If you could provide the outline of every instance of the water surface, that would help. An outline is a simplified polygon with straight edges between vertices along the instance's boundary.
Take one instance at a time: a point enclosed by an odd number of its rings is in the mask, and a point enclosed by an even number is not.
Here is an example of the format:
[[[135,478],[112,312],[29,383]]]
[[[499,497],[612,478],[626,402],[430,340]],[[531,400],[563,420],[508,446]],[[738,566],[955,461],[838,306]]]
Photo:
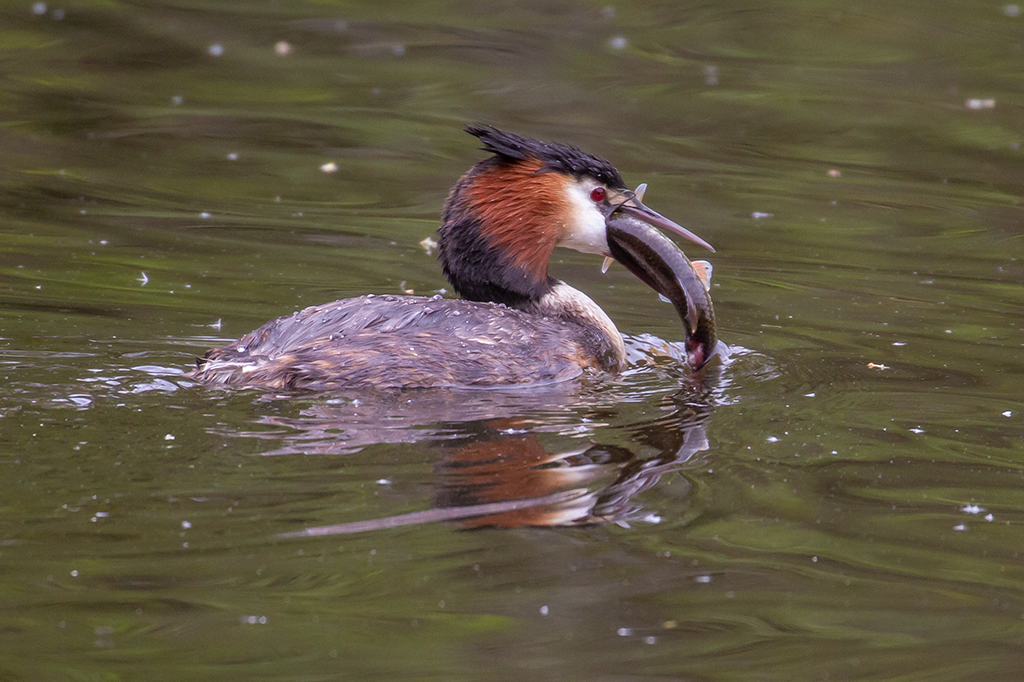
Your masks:
[[[17,3],[0,8],[0,440],[0,677],[7,679],[284,679],[907,680],[1018,679],[1024,638],[1024,478],[1022,169],[1024,18],[1015,4],[633,3],[627,6],[571,2],[489,3]],[[596,257],[558,252],[551,271],[594,297],[629,337],[634,363],[626,373],[537,390],[283,396],[196,388],[181,375],[203,350],[303,306],[366,293],[440,293],[448,286],[427,248],[447,189],[481,154],[461,126],[477,121],[575,145],[613,160],[631,185],[648,181],[647,203],[711,241],[719,335],[737,351],[729,362],[695,376],[676,360],[644,354],[652,339],[681,340],[675,311],[619,266],[603,276]],[[286,536],[338,524],[331,535]]]

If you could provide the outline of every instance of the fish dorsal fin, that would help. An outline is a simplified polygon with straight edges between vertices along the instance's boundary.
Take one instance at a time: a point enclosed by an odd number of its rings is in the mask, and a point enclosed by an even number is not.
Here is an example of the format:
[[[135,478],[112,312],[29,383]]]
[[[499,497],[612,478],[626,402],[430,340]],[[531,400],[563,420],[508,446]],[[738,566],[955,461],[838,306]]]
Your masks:
[[[703,260],[696,260],[691,262],[692,267],[696,273],[698,278],[706,290],[710,290],[711,280],[713,271],[713,267],[710,262]]]

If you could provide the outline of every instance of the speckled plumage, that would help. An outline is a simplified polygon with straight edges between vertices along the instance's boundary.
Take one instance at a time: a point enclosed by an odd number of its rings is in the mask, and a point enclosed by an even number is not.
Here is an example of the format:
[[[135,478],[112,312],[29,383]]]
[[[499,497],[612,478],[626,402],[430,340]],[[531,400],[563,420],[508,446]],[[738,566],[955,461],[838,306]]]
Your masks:
[[[586,369],[611,370],[612,353],[590,329],[566,320],[520,311],[497,304],[407,296],[366,296],[312,307],[272,321],[224,347],[210,350],[190,376],[205,383],[279,390],[324,390],[343,387],[416,388],[557,382],[573,378]]]

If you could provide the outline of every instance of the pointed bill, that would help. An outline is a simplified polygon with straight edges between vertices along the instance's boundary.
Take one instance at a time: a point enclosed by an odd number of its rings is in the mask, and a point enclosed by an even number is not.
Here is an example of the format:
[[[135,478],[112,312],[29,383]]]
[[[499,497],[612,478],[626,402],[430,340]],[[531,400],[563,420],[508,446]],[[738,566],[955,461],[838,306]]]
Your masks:
[[[680,225],[651,209],[642,203],[647,187],[647,183],[641,183],[628,199],[618,206],[616,210],[635,217],[653,226],[666,230],[693,242],[713,252],[716,250],[707,242],[695,234]]]
[[[601,271],[603,274],[607,272],[614,260],[611,256],[606,256],[603,260],[601,268]]]

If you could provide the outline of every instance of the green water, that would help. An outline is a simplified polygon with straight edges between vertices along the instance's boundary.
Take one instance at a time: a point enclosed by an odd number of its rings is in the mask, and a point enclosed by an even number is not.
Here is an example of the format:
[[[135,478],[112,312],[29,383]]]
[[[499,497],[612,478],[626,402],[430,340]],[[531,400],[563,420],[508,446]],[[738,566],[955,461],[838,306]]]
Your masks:
[[[86,2],[0,5],[0,680],[309,680],[316,679],[561,680],[1019,680],[1024,662],[1024,242],[1020,201],[1024,193],[1024,8],[1004,3],[597,3]],[[715,244],[713,294],[721,338],[737,350],[731,361],[696,378],[675,361],[642,357],[643,334],[679,341],[683,331],[673,309],[619,266],[602,276],[598,257],[557,252],[552,272],[590,294],[633,340],[635,365],[624,375],[536,391],[294,397],[206,390],[181,377],[199,352],[303,306],[366,293],[433,293],[448,286],[421,241],[433,235],[447,188],[482,154],[461,126],[477,121],[579,146],[615,162],[630,185],[648,182],[647,203]],[[478,517],[482,505],[541,497],[545,504]],[[280,535],[338,523],[346,533],[297,538]]]

